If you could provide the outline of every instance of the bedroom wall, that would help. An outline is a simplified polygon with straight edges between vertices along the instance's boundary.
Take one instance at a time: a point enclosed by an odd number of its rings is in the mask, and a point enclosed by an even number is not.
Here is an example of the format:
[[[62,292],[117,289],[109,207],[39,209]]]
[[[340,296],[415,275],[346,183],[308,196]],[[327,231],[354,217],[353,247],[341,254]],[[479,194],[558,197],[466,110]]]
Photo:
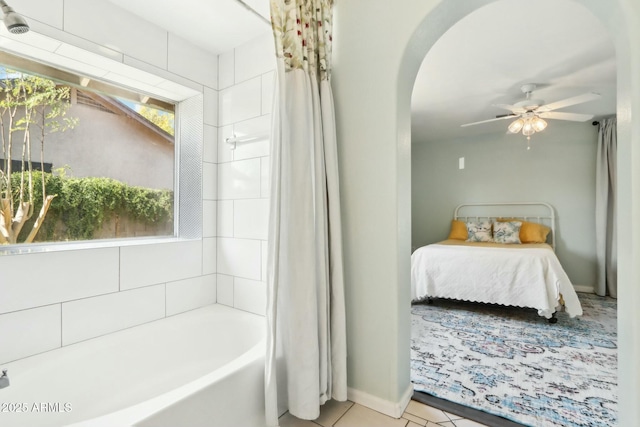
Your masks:
[[[203,238],[157,242],[149,241],[124,246],[56,248],[33,253],[0,252],[0,364],[93,337],[158,319],[201,306],[216,302],[216,255],[215,218],[207,209],[217,197],[215,144],[218,121],[218,58],[135,16],[121,10],[105,0],[24,0],[14,5],[27,19],[33,31],[102,56],[99,61],[117,61],[154,74],[203,93],[204,150],[202,157],[195,161],[202,161],[204,210]]]
[[[526,139],[523,135],[494,134],[444,141],[412,141],[412,249],[447,238],[454,209],[460,203],[475,202],[544,201],[555,207],[557,218],[556,241],[558,257],[574,285],[593,288],[596,273],[595,222],[595,181],[597,128],[589,123],[551,121],[545,132],[534,134],[531,140],[531,150],[526,150]],[[465,169],[458,169],[459,157],[465,157]]]

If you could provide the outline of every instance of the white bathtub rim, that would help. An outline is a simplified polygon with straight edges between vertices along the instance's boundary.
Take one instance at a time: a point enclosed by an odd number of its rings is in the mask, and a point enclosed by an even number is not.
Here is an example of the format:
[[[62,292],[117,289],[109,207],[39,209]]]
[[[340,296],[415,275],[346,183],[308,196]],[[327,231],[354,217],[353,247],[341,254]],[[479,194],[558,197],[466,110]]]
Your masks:
[[[237,358],[210,373],[205,375],[177,388],[145,401],[111,413],[68,425],[64,427],[132,427],[168,407],[180,401],[233,374],[244,367],[264,357],[266,346],[266,337],[263,337],[260,342]]]

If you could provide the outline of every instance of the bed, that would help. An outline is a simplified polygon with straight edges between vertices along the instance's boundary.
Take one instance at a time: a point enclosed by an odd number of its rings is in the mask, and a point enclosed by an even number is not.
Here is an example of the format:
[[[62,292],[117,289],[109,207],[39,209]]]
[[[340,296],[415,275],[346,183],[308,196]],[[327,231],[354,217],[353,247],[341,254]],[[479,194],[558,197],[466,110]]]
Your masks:
[[[516,203],[477,203],[460,205],[455,210],[449,239],[415,249],[411,258],[411,275],[412,301],[416,302],[438,298],[444,298],[536,309],[539,315],[555,323],[555,312],[563,308],[571,317],[582,315],[582,309],[575,290],[555,253],[555,210],[550,204],[538,202],[520,202]],[[513,215],[514,210],[527,210],[524,214]]]

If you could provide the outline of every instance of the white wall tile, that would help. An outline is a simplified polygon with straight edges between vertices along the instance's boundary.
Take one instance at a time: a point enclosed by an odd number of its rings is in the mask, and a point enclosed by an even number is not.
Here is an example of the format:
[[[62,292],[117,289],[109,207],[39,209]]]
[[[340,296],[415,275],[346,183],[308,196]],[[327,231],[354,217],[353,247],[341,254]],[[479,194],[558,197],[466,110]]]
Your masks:
[[[232,276],[217,274],[217,303],[233,307],[234,301],[234,279]]]
[[[262,241],[261,244],[261,280],[265,282],[267,281],[268,256],[268,242],[266,241]]]
[[[272,112],[273,106],[275,83],[275,71],[273,71],[262,75],[262,114],[267,114]]]
[[[234,231],[233,236],[237,238],[241,238],[267,240],[268,230],[269,208],[269,199],[252,199],[248,200],[238,200],[234,201],[233,222]]]
[[[203,238],[203,263],[202,274],[208,275],[216,273],[216,246],[217,248],[216,238]]]
[[[276,68],[275,46],[272,34],[266,34],[234,49],[235,50],[235,82],[242,82],[270,71]]]
[[[213,126],[219,126],[219,92],[211,88],[205,86],[203,92],[204,97],[203,112],[204,117],[203,118],[204,123]]]
[[[169,32],[168,37],[168,70],[172,72],[190,79],[214,89],[218,89],[218,59],[217,55],[213,55],[179,37]]]
[[[261,197],[270,197],[270,158],[266,157],[261,159],[260,185],[261,191],[260,189]]]
[[[62,339],[63,345],[67,345],[155,320],[165,317],[165,285],[163,284],[128,291],[74,301],[62,304]]]
[[[133,14],[113,6],[109,1],[64,0],[64,30],[71,33],[99,44],[124,53],[161,68],[167,69],[167,32],[159,27]],[[114,31],[114,22],[118,22],[118,31]]]
[[[113,292],[118,291],[118,248],[99,249],[0,256],[0,313],[8,312]]]
[[[0,364],[57,348],[61,346],[61,308],[59,304],[36,308],[0,315]]]
[[[218,230],[218,237],[234,237],[234,202],[230,200],[226,201],[218,201],[218,210],[217,212],[218,222],[217,226]]]
[[[260,174],[260,159],[252,159],[248,160],[236,161],[218,165],[218,182],[219,188],[218,196],[219,200],[232,199],[259,198],[261,193]]]
[[[256,280],[259,280],[261,276],[261,262],[260,258],[261,252],[260,240],[253,240],[229,238],[218,238],[218,272],[224,274]]]
[[[44,1],[21,1],[18,5],[10,4],[17,12],[26,17],[28,21],[31,18],[59,29],[63,29],[63,6],[64,0],[48,0]]]
[[[220,125],[224,126],[252,118],[257,117],[261,115],[262,101],[261,77],[257,77],[220,91]]]
[[[233,129],[233,125],[230,125],[218,128],[218,162],[221,163],[229,162],[234,160],[234,151],[231,145],[226,142],[226,138],[232,138],[234,135]]]
[[[203,134],[203,162],[216,163],[218,162],[218,130],[216,127],[209,125],[204,125]]]
[[[190,92],[184,92],[182,96],[175,99],[185,99],[203,92],[203,85],[194,81],[168,71],[166,69],[157,67],[137,59],[130,56],[125,56],[119,61],[137,70],[145,71],[150,74],[164,78],[165,80],[157,85],[168,91],[177,91],[181,93],[185,90],[181,89],[176,86],[183,86],[193,90]],[[126,67],[115,67],[112,63],[111,67],[103,66],[106,70],[113,68],[121,70]],[[129,70],[119,71],[125,75],[127,75]],[[98,53],[104,55],[102,47]]]
[[[216,302],[216,275],[214,274],[175,282],[167,283],[166,288],[166,314],[169,316],[202,307]]]
[[[196,277],[202,274],[202,242],[198,240],[157,244],[126,246],[121,248],[120,265],[120,281],[122,290]]]
[[[246,311],[261,315],[265,315],[266,309],[266,286],[264,282],[250,280],[239,278],[235,278],[234,283],[234,307]]]
[[[217,171],[218,165],[209,163],[203,163],[203,200],[213,200],[217,199],[217,190],[218,186],[217,181]]]
[[[259,117],[234,124],[233,128],[235,136],[261,136],[258,139],[246,142],[239,142],[234,152],[234,160],[240,160],[258,157],[268,156],[270,148],[271,115],[264,115]]]
[[[204,200],[203,203],[203,237],[215,237],[217,234],[217,201],[208,201]]]
[[[234,50],[219,55],[219,84],[218,88],[223,89],[227,88],[231,86],[235,83],[234,72]]]
[[[133,69],[131,73],[108,72],[104,77],[107,80],[113,83],[127,87],[135,87],[136,91],[161,94],[163,93],[157,89],[164,81],[161,77],[148,75],[145,73],[140,73]]]

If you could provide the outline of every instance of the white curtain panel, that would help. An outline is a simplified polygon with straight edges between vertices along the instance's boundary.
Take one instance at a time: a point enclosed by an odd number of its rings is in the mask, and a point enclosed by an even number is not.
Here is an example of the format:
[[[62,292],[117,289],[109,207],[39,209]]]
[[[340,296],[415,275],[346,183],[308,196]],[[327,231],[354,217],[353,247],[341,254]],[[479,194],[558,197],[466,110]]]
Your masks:
[[[598,135],[597,163],[596,168],[596,241],[597,263],[597,286],[596,293],[601,296],[609,295],[617,299],[617,238],[616,215],[616,180],[617,168],[616,164],[617,148],[617,134],[616,117],[600,121]]]
[[[278,426],[279,409],[287,408],[295,417],[311,420],[319,416],[320,405],[331,399],[343,401],[347,398],[346,373],[346,335],[337,154],[334,105],[329,80],[331,5],[329,1],[314,1],[272,0],[271,9],[278,60],[276,89],[271,142],[271,176],[267,316],[268,329],[265,380],[267,426]]]

